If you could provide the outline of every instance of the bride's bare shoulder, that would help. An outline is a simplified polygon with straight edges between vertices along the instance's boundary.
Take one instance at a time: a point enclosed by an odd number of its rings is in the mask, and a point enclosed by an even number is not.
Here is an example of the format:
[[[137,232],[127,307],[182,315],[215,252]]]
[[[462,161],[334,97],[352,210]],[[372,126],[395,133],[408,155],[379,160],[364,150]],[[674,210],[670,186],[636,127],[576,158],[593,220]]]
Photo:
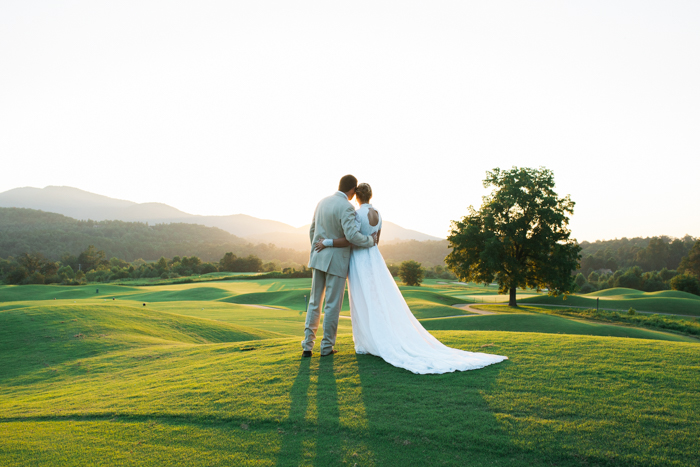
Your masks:
[[[368,210],[368,220],[370,225],[374,227],[378,224],[379,220],[379,215],[377,211],[373,208],[371,206]]]

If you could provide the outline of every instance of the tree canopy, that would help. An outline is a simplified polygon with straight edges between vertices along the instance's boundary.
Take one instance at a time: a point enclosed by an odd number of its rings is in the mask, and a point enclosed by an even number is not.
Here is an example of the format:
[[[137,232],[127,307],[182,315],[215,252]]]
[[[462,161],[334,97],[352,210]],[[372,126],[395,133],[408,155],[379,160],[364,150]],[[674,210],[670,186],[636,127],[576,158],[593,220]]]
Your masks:
[[[568,215],[573,215],[574,203],[569,196],[559,197],[554,190],[555,185],[553,172],[545,168],[534,169],[514,167],[510,170],[494,169],[488,172],[484,184],[485,188],[493,187],[492,192],[483,198],[482,207],[477,211],[470,205],[468,215],[458,221],[453,221],[448,241],[452,250],[446,258],[446,263],[462,281],[488,283],[497,282],[501,293],[510,292],[509,306],[516,306],[516,287],[527,287],[541,289],[547,288],[551,295],[566,294],[573,292],[575,284],[572,272],[578,268],[580,246],[570,236]]]
[[[693,275],[700,278],[700,240],[698,240],[693,246],[688,255],[684,257],[680,263],[679,271]]]
[[[411,286],[420,286],[423,280],[424,274],[421,264],[417,262],[412,260],[408,260],[401,263],[399,270],[399,275],[401,279],[406,285]]]
[[[609,270],[613,272],[620,269],[638,266],[644,271],[660,270],[664,268],[674,270],[678,268],[682,258],[688,254],[696,241],[694,237],[687,235],[682,238],[674,238],[663,236],[644,238],[639,237],[608,240],[598,240],[592,243],[584,241],[580,243],[582,257],[580,266],[581,272],[585,275],[589,275],[591,271],[599,271]]]

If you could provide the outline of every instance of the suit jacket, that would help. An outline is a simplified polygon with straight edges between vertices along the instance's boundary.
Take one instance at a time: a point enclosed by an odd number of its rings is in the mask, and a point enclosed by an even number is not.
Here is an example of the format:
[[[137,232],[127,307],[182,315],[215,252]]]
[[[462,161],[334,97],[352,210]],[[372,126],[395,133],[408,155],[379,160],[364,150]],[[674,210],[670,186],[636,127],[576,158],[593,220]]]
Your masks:
[[[344,194],[339,191],[332,195],[321,200],[316,207],[310,229],[311,252],[308,267],[320,270],[333,275],[343,277],[347,277],[351,248],[347,247],[340,248],[336,247],[323,249],[319,252],[314,251],[314,245],[320,238],[329,239],[336,239],[344,236],[352,244],[364,247],[370,247],[374,245],[374,238],[361,234],[355,221],[355,210]]]

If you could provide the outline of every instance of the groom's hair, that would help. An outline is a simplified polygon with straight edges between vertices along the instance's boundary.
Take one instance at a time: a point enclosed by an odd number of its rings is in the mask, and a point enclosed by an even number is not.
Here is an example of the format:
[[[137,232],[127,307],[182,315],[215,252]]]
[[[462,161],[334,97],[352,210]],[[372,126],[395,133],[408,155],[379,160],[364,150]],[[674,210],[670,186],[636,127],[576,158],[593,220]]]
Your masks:
[[[357,178],[352,175],[344,175],[340,180],[338,190],[344,193],[346,193],[352,189],[357,187]]]

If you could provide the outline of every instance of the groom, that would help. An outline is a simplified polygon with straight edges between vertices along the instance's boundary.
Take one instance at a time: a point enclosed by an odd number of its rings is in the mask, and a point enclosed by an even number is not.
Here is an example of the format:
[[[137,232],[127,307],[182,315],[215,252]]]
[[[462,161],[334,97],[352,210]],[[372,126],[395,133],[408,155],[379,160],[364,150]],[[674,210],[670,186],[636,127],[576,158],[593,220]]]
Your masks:
[[[316,252],[313,245],[320,239],[335,239],[344,237],[352,244],[364,247],[370,247],[376,244],[376,234],[366,236],[360,233],[355,221],[355,210],[349,201],[354,198],[358,180],[353,175],[346,175],[340,179],[338,192],[320,201],[316,208],[310,229],[311,251],[308,267],[313,270],[311,291],[305,326],[305,337],[302,343],[303,357],[311,357],[320,320],[321,304],[325,296],[323,335],[320,352],[322,357],[334,354],[338,351],[333,348],[336,338],[339,315],[343,300],[350,259],[350,247],[327,248]]]

